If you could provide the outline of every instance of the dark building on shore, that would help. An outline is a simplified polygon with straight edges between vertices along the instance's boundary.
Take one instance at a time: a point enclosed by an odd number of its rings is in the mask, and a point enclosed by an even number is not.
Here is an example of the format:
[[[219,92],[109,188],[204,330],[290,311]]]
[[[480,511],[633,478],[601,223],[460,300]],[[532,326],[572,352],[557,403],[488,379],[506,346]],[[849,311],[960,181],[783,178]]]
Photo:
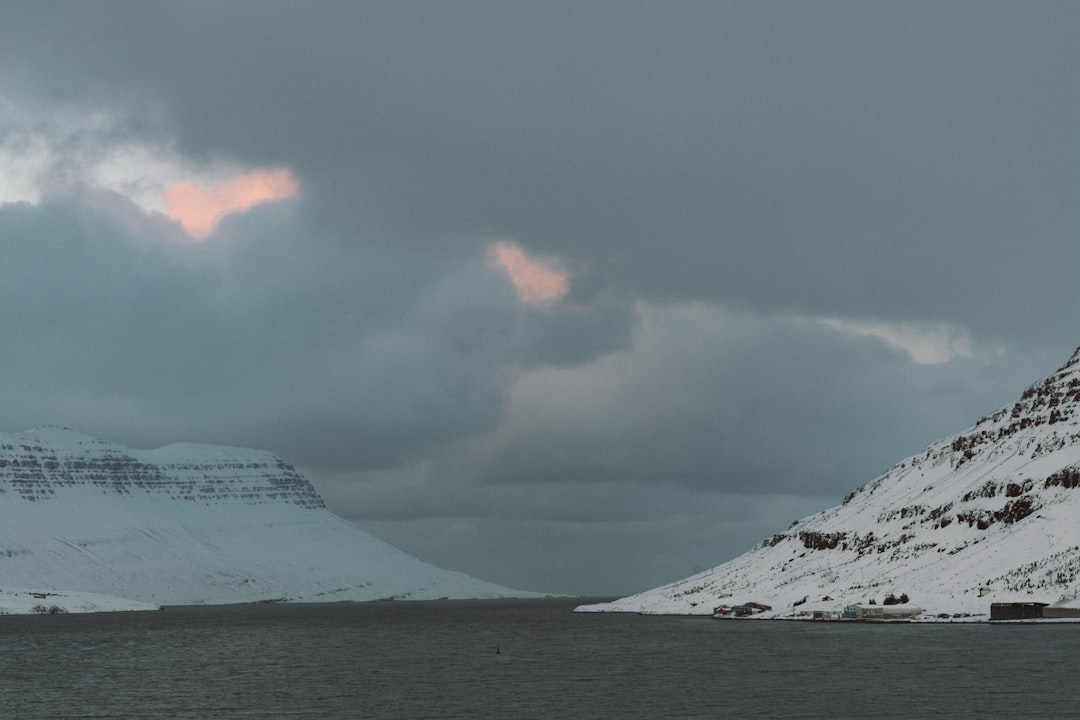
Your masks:
[[[1076,598],[1065,597],[1048,606],[1043,609],[1043,617],[1047,619],[1073,619],[1080,618],[1080,600]]]
[[[990,620],[1008,620],[1039,619],[1043,618],[1043,609],[1049,603],[1037,602],[999,602],[991,604],[991,611]]]

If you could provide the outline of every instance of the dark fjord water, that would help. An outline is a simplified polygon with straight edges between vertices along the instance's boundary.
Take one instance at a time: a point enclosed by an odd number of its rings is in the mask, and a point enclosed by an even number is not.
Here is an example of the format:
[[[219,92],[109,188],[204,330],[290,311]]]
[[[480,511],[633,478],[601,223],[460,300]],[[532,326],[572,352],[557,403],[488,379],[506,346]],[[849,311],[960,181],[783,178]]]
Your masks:
[[[42,718],[394,718],[829,718],[1080,718],[1080,687],[1072,673],[1080,664],[1080,625],[884,625],[737,621],[570,613],[577,600],[241,606],[170,609],[152,613],[0,617],[0,718],[26,720]]]

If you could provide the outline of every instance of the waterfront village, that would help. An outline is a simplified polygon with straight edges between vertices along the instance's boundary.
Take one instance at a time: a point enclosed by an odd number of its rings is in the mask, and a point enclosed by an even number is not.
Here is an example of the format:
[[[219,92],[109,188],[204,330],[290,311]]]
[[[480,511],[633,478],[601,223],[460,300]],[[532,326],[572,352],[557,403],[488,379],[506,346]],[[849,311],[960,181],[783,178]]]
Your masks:
[[[1032,621],[1036,620],[1065,621],[1080,620],[1080,598],[1064,597],[1052,603],[1029,600],[990,603],[989,614],[964,612],[928,614],[920,607],[912,603],[906,594],[899,597],[889,594],[880,605],[873,601],[846,605],[841,609],[799,609],[809,598],[796,601],[788,612],[777,612],[769,605],[754,601],[737,604],[722,604],[714,607],[711,617],[715,619],[735,619],[750,618],[782,620],[887,622],[978,621]],[[823,596],[821,602],[834,602],[831,596]]]

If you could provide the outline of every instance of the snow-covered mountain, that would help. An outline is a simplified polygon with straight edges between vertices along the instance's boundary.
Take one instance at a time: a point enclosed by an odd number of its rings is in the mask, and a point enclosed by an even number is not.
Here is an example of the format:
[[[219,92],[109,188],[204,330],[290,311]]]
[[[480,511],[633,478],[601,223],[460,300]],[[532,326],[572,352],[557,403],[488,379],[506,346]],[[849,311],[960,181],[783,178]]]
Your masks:
[[[0,585],[43,593],[77,591],[158,604],[236,603],[284,599],[294,601],[516,597],[533,596],[429,565],[369,535],[328,511],[310,483],[286,463],[267,452],[180,443],[149,451],[130,449],[64,429],[44,428],[17,434],[0,434]]]
[[[1027,389],[1019,399],[959,433],[931,445],[922,453],[904,460],[878,478],[848,494],[842,504],[797,521],[731,561],[687,579],[603,605],[585,606],[579,610],[685,614],[707,614],[717,605],[756,602],[771,606],[773,616],[814,609],[837,610],[847,604],[904,595],[930,613],[988,613],[991,601],[1029,600],[1051,602],[1080,593],[1080,348],[1060,370]]]

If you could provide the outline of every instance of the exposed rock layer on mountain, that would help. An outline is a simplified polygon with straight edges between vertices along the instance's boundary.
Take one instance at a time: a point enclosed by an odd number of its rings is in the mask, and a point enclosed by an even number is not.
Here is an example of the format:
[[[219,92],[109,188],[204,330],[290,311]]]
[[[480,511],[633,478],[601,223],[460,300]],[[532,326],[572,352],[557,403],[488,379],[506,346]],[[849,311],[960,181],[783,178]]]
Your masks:
[[[234,603],[275,600],[308,601],[509,597],[531,595],[430,566],[367,534],[328,511],[310,483],[285,462],[267,452],[182,443],[148,451],[130,449],[64,429],[44,428],[17,434],[0,434],[0,585],[36,590],[96,593],[158,604]]]
[[[1061,369],[1025,390],[1020,398],[959,433],[935,443],[844,498],[843,504],[796,521],[732,561],[686,579],[604,605],[586,606],[580,610],[686,614],[707,614],[717,605],[756,602],[771,606],[773,616],[814,609],[835,610],[847,604],[907,595],[930,613],[988,613],[991,601],[1052,601],[1080,593],[1080,348]]]

